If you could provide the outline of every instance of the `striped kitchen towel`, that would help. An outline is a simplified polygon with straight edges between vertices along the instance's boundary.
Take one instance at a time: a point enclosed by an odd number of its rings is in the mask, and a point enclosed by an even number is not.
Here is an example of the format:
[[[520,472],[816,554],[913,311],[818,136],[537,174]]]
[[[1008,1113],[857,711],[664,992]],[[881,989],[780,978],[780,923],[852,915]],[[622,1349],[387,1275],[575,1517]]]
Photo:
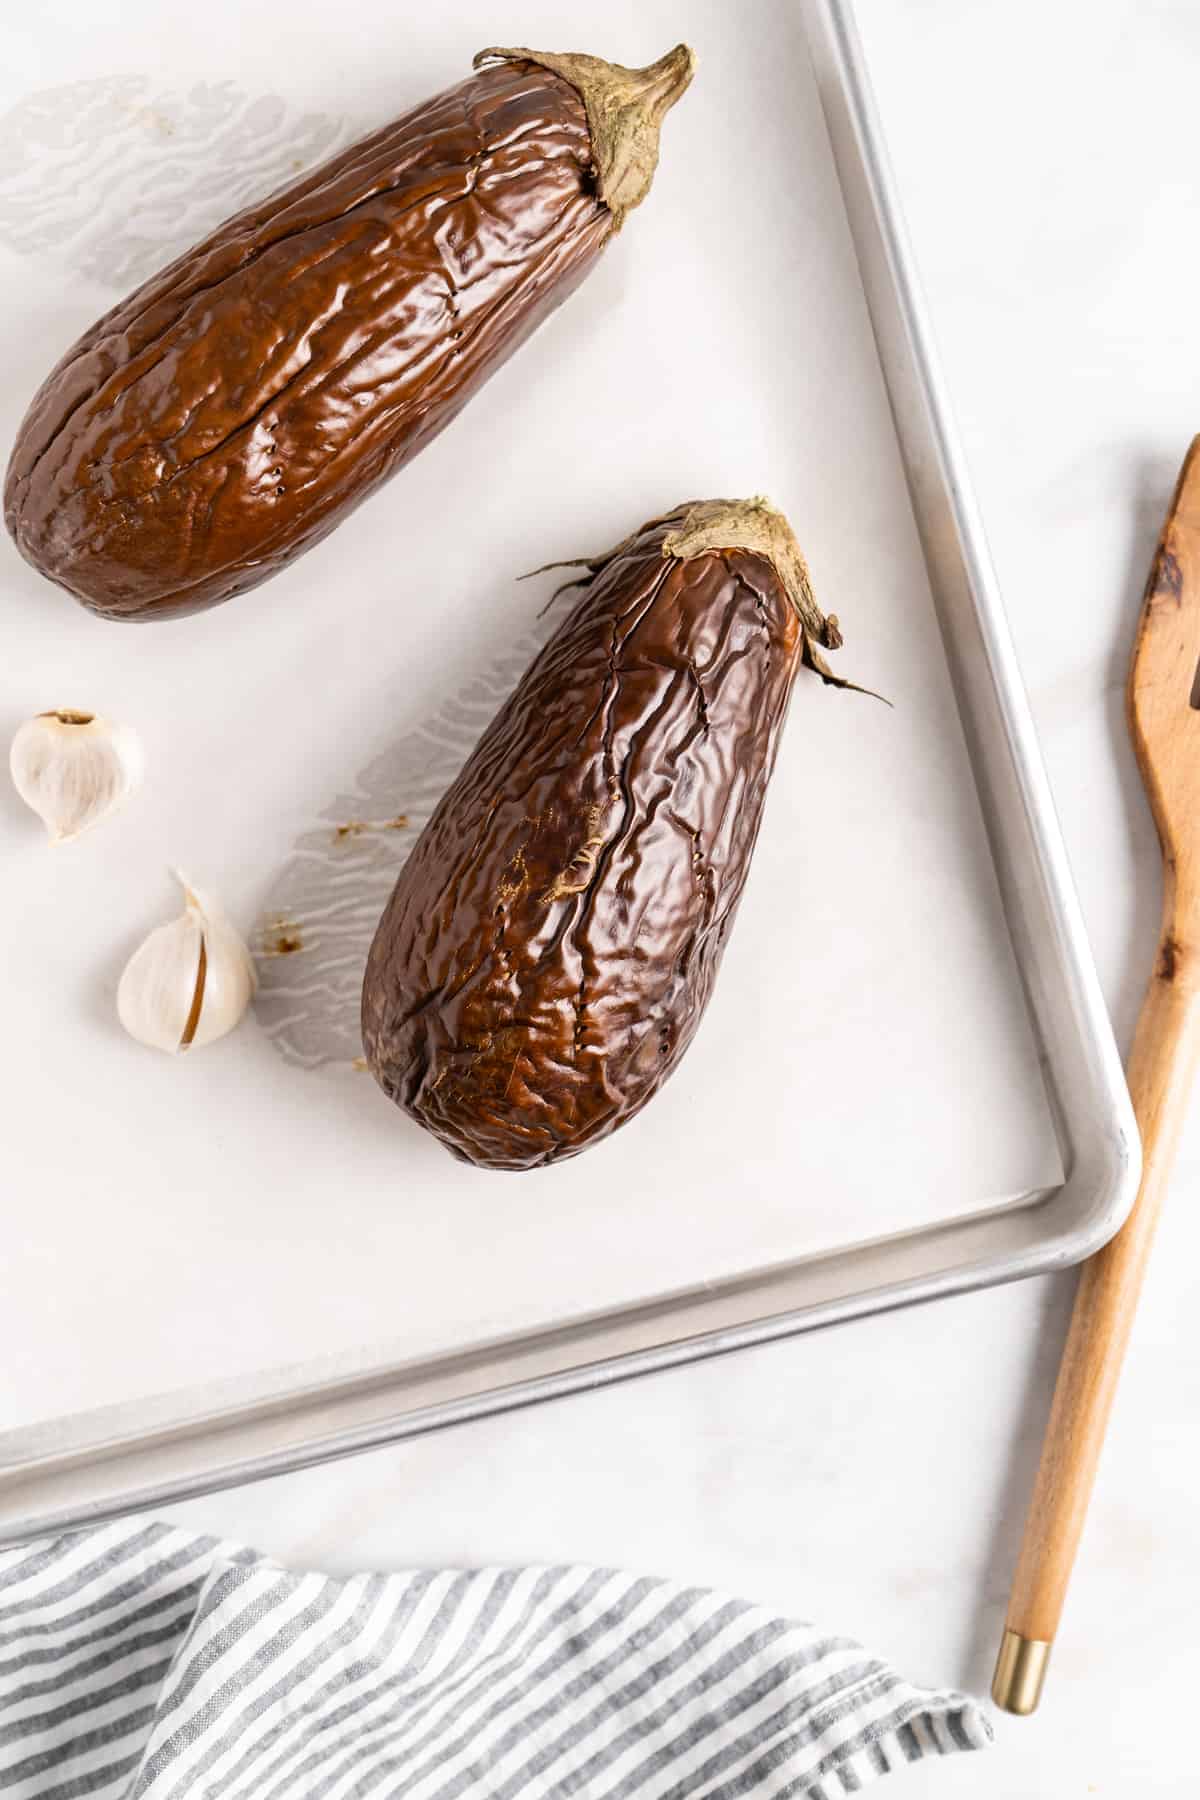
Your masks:
[[[392,1800],[618,1800],[727,1800],[746,1795],[832,1800],[921,1757],[986,1746],[992,1733],[978,1705],[957,1693],[916,1690],[858,1645],[709,1590],[582,1566],[423,1571],[338,1578],[286,1571],[250,1551],[162,1525],[134,1520],[0,1554],[0,1795],[5,1800],[184,1800]]]

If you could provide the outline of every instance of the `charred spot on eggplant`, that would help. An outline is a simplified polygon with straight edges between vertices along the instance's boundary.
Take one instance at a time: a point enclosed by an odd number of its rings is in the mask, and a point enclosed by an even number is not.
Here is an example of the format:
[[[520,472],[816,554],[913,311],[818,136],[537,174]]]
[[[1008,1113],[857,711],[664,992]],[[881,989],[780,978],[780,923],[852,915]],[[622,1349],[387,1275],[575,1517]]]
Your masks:
[[[537,656],[433,814],[403,868],[368,955],[363,994],[363,1035],[368,1064],[385,1092],[458,1156],[484,1168],[525,1170],[576,1154],[637,1114],[678,1065],[704,1013],[746,878],[795,677],[805,664],[834,685],[846,686],[823,659],[841,635],[817,608],[803,559],[782,514],[758,500],[691,503],[645,525],[612,552],[581,564],[579,602]]]
[[[62,359],[36,395],[18,433],[4,488],[7,527],[27,561],[103,617],[142,621],[193,612],[259,584],[315,543],[444,428],[488,377],[577,286],[653,177],[661,119],[692,78],[693,54],[683,45],[646,70],[630,70],[589,57],[510,50],[483,52],[478,73],[230,220],[97,322]]]

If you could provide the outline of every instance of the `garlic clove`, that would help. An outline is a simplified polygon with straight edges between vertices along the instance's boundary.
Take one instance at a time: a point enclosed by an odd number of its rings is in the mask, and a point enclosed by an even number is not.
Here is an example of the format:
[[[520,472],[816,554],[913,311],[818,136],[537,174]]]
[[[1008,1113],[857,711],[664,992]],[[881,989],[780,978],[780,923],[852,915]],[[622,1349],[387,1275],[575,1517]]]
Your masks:
[[[178,918],[153,930],[127,963],[117,990],[117,1012],[124,1029],[139,1042],[170,1054],[209,1044],[232,1030],[246,1011],[257,984],[253,962],[245,944],[217,903],[194,890],[182,875],[174,872],[184,891],[185,910]]]
[[[145,770],[141,742],[132,728],[120,726],[86,711],[64,708],[36,715],[19,727],[10,748],[10,771],[18,794],[45,822],[51,843],[65,843],[79,836],[84,830],[118,808],[140,784]]]
[[[180,918],[153,930],[127,963],[119,984],[117,996],[118,1017],[127,1032],[141,1043],[173,1054],[182,1049],[199,988],[202,1001],[200,958],[204,948],[203,925],[190,907]]]

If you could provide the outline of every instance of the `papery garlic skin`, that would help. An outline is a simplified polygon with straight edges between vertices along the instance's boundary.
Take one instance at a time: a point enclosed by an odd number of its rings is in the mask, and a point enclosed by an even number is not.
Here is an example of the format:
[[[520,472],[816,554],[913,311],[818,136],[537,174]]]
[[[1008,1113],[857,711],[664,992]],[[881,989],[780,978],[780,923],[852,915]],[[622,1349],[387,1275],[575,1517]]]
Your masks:
[[[194,890],[182,875],[175,874],[184,890],[185,910],[178,918],[152,931],[126,965],[118,987],[117,1008],[121,1024],[138,1042],[170,1054],[206,1045],[229,1033],[243,1017],[257,986],[256,972],[247,947],[217,903]]]
[[[10,749],[10,771],[18,794],[45,823],[51,843],[62,844],[77,838],[83,831],[119,808],[141,783],[144,772],[144,754],[136,732],[88,712],[64,708],[36,715],[18,729]]]

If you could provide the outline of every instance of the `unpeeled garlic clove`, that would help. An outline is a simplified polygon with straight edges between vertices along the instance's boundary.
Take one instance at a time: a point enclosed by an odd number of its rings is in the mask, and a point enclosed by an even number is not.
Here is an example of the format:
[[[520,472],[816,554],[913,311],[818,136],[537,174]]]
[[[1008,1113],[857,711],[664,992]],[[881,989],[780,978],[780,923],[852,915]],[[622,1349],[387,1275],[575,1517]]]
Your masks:
[[[195,891],[182,875],[175,872],[184,892],[185,910],[178,918],[152,931],[125,967],[117,991],[118,1016],[126,1031],[141,1043],[171,1054],[209,1044],[233,1029],[246,1011],[257,984],[253,962],[244,942],[216,903]]]
[[[63,708],[36,715],[18,729],[10,750],[10,772],[19,796],[42,818],[54,845],[70,841],[118,807],[141,783],[145,763],[139,738],[130,727],[122,727],[89,712]]]

